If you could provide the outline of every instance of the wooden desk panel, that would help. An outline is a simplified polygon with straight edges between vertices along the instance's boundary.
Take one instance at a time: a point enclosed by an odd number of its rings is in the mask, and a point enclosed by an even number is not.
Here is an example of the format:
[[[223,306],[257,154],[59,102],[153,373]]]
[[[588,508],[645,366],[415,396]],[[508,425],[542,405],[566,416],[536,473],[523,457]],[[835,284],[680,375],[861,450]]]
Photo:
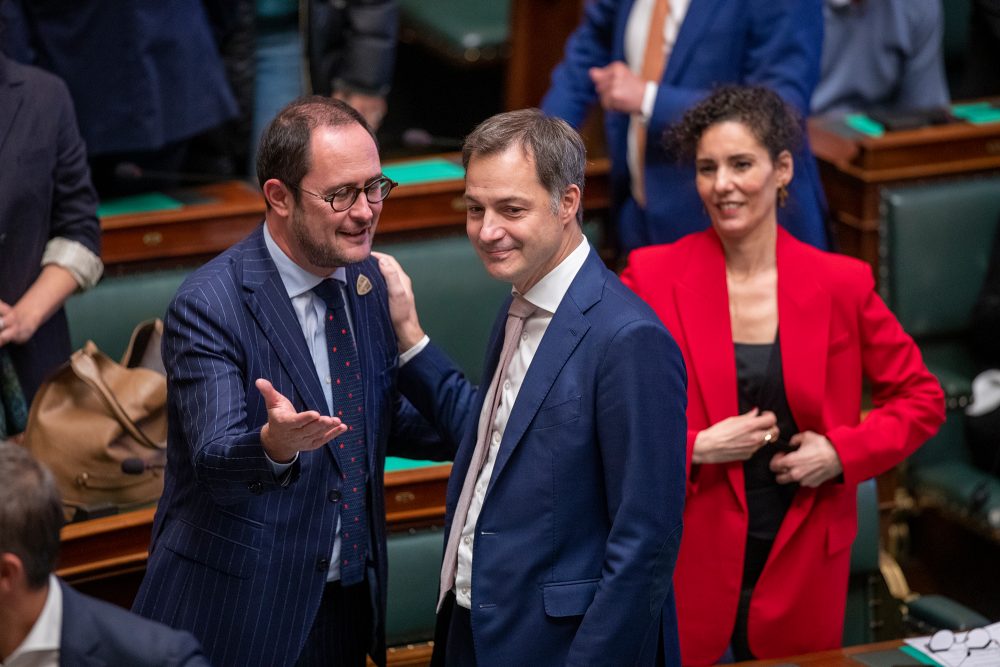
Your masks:
[[[151,507],[118,515],[68,525],[62,529],[61,546],[56,573],[70,584],[84,592],[126,607],[130,606],[146,567],[153,518],[155,509]],[[451,464],[385,473],[385,491],[388,530],[393,531],[443,524],[447,481]]]
[[[898,640],[890,640],[883,642],[849,647],[785,658],[742,662],[734,664],[746,667],[768,667],[782,665],[796,665],[800,667],[858,667],[865,664],[855,660],[851,656],[879,651],[890,650],[902,646],[902,642]],[[899,664],[905,664],[909,659],[906,654],[900,653]]]
[[[176,210],[148,212],[105,217],[101,222],[103,237],[103,260],[108,267],[129,268],[152,262],[171,260],[181,262],[199,262],[224,250],[250,233],[262,221],[265,208],[260,192],[248,183],[231,181],[192,188],[189,192],[206,202],[191,204]],[[447,181],[399,186],[394,190],[383,209],[378,229],[379,238],[465,229],[464,182],[461,178]],[[609,162],[602,157],[588,164],[584,203],[586,210],[606,209],[610,205]]]
[[[855,133],[836,120],[819,117],[809,120],[809,136],[827,198],[840,251],[864,259],[877,269],[878,253],[879,206],[882,190],[886,187],[1000,171],[1000,123],[981,125],[959,123],[888,133],[876,139]]]

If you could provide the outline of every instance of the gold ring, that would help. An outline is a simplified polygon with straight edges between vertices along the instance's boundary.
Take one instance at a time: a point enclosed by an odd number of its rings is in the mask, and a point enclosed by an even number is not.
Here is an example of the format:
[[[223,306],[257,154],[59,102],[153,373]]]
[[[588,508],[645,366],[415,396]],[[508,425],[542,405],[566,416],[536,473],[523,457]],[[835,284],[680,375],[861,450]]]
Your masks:
[[[763,438],[763,442],[765,445],[771,443],[774,438],[772,432],[768,431],[764,434]]]

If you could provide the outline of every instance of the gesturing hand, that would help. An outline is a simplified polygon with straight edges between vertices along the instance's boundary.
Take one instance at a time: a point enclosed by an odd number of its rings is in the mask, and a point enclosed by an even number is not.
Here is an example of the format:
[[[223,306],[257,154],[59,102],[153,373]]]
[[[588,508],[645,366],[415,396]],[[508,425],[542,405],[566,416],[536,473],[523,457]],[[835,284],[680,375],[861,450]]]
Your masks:
[[[757,407],[746,413],[724,419],[697,434],[692,454],[692,463],[721,463],[747,460],[759,448],[767,442],[773,442],[777,438],[779,431],[774,413],[769,411],[761,412]]]
[[[642,103],[646,88],[646,82],[633,72],[624,62],[616,61],[604,67],[599,68],[595,67],[589,70],[589,75],[599,96],[601,105],[604,109],[626,113],[639,113],[642,107]]]
[[[770,468],[776,475],[776,482],[783,484],[797,482],[806,487],[816,487],[842,473],[843,469],[838,454],[827,437],[811,431],[796,433],[789,441],[792,446],[797,445],[799,449],[788,453],[778,453],[771,459]]]
[[[297,412],[291,402],[274,388],[267,379],[257,379],[255,385],[265,400],[268,416],[268,422],[261,430],[261,443],[268,456],[277,463],[286,463],[292,461],[297,452],[317,449],[334,438],[346,432],[347,428],[338,418],[323,415],[316,411]]]

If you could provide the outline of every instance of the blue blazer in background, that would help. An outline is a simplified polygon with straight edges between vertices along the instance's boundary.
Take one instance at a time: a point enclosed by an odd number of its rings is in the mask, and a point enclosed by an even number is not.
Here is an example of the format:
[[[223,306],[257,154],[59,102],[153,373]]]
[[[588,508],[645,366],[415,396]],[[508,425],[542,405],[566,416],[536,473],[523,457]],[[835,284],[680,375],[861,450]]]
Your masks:
[[[41,261],[47,243],[56,236],[78,242],[99,256],[101,247],[100,228],[96,215],[97,197],[90,180],[84,144],[78,131],[71,99],[64,83],[49,72],[8,60],[0,54],[0,299],[9,304],[15,304],[37,279],[42,269]],[[69,331],[64,310],[60,307],[24,344],[7,346],[28,401],[48,374],[71,354]]]
[[[276,477],[260,443],[260,430],[267,420],[265,401],[253,385],[257,378],[266,378],[299,409],[328,413],[327,402],[293,307],[259,230],[195,272],[180,288],[166,315],[163,354],[168,374],[168,458],[164,491],[155,516],[148,568],[133,607],[139,614],[194,633],[214,665],[275,667],[294,664],[312,625],[325,587],[340,508],[340,452],[332,442],[314,451],[300,453],[286,485]],[[374,620],[372,656],[384,664],[384,629],[387,575],[383,468],[390,439],[395,454],[432,458],[450,457],[451,452],[430,449],[439,442],[413,408],[396,393],[397,346],[387,307],[385,283],[373,258],[347,268],[347,292],[363,379],[369,471],[368,499],[371,553],[367,576],[372,595]],[[372,291],[360,296],[355,287],[361,273],[371,282]]]
[[[113,667],[117,666],[142,667],[209,667],[208,663],[195,638],[188,633],[171,629],[161,624],[136,616],[117,606],[83,595],[60,580],[63,602],[62,626],[60,636],[60,667]]]
[[[771,87],[804,116],[808,115],[810,98],[818,81],[823,33],[822,0],[691,0],[663,75],[648,128],[645,174],[647,208],[644,214],[632,198],[626,155],[629,114],[605,111],[606,139],[612,162],[613,209],[623,250],[674,241],[690,232],[708,228],[709,219],[696,192],[694,164],[678,164],[676,158],[667,155],[660,142],[665,130],[716,86],[723,84],[750,84]],[[625,59],[625,29],[634,0],[595,0],[589,3],[582,23],[568,40],[563,61],[553,72],[551,86],[542,102],[542,109],[580,127],[597,96],[587,70]],[[779,221],[802,241],[824,249],[828,247],[824,198],[814,159],[807,142],[794,155],[795,169],[788,206],[779,212]]]
[[[507,423],[478,523],[473,551],[472,628],[479,667],[523,665],[678,665],[679,657],[672,577],[680,540],[685,487],[685,374],[679,350],[657,316],[607,269],[592,250],[554,315],[531,362]],[[446,536],[475,448],[477,426],[484,396],[467,382],[455,365],[432,344],[400,369],[400,389],[431,422],[461,442],[447,490]],[[508,299],[494,325],[482,377],[493,377],[503,343]],[[664,655],[656,653],[661,636]]]

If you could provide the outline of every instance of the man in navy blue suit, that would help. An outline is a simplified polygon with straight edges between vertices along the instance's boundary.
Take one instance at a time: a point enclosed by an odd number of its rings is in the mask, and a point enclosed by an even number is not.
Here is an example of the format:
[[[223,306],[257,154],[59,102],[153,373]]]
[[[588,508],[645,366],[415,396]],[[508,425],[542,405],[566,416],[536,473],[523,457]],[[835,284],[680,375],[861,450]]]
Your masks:
[[[207,662],[196,640],[191,635],[136,616],[116,606],[82,595],[60,581],[52,573],[60,543],[60,529],[63,523],[63,506],[51,473],[31,457],[27,450],[8,442],[0,442],[0,664],[16,667],[23,665],[41,666],[126,665],[137,667],[207,667]]]
[[[398,454],[431,458],[451,455],[430,448],[438,442],[413,408],[396,393],[397,352],[383,279],[369,254],[376,223],[394,183],[382,175],[376,142],[364,119],[347,104],[319,96],[300,99],[283,109],[264,133],[256,167],[267,207],[264,226],[194,273],[180,288],[166,314],[163,350],[168,379],[168,459],[164,491],[155,517],[148,569],[134,605],[138,613],[193,632],[215,665],[364,665],[366,652],[383,664],[386,591],[386,557],[383,465],[390,440]]]
[[[672,577],[680,539],[685,486],[685,371],[677,345],[653,312],[607,270],[582,233],[580,222],[585,154],[580,136],[564,122],[531,109],[498,115],[482,123],[464,143],[468,237],[490,275],[513,286],[494,327],[482,377],[494,379],[477,390],[422,332],[408,279],[391,257],[378,255],[389,289],[393,320],[401,350],[400,388],[422,414],[460,443],[447,493],[446,536],[435,658],[439,664],[460,666],[555,665],[679,665]]]
[[[598,101],[604,110],[605,132],[612,163],[612,201],[621,250],[674,241],[688,233],[707,228],[709,221],[694,187],[694,172],[665,151],[661,141],[664,131],[715,86],[725,83],[770,86],[805,117],[809,112],[809,101],[819,77],[823,27],[822,0],[596,0],[588,3],[583,21],[567,42],[564,59],[553,72],[551,86],[542,102],[542,109],[580,127],[591,105]],[[786,206],[779,214],[779,220],[800,240],[826,249],[825,202],[814,159],[806,144],[795,155],[796,171]],[[648,48],[655,38],[658,49]]]

